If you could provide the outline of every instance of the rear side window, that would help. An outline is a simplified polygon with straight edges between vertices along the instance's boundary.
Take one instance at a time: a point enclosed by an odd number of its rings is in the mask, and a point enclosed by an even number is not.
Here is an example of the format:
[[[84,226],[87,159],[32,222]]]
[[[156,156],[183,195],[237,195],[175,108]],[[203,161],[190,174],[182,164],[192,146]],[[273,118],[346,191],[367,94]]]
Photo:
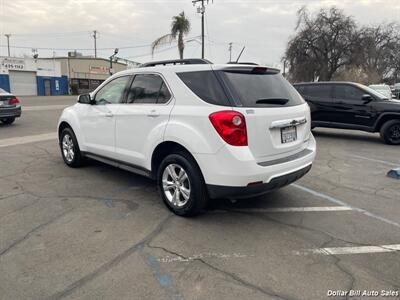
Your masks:
[[[314,97],[325,98],[330,98],[332,95],[332,85],[327,85],[320,84],[316,85],[309,85],[304,93],[306,95]]]
[[[157,75],[147,74],[142,74],[140,75],[136,75],[128,93],[127,103],[142,104],[160,104],[168,102],[171,97],[171,95],[169,91],[161,77]]]
[[[238,97],[241,103],[245,107],[260,107],[264,106],[271,107],[293,106],[302,104],[305,102],[293,86],[283,78],[282,74],[276,73],[272,73],[258,74],[235,72],[224,71],[222,72],[226,82],[230,85],[230,90],[232,90],[236,93],[235,97]]]
[[[189,89],[205,102],[212,104],[224,106],[231,106],[231,105],[221,85],[213,71],[198,71],[196,72],[187,72],[177,73],[178,77],[182,80]]]

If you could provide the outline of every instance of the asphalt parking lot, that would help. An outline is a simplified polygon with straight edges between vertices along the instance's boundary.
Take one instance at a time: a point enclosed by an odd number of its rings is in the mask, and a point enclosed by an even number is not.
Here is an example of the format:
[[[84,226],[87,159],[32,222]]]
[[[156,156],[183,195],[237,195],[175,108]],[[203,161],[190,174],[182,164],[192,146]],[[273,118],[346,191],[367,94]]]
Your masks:
[[[378,135],[352,131],[316,129],[315,134],[318,144],[318,155],[311,172],[295,184],[260,198],[235,202],[224,200],[213,201],[205,214],[191,219],[180,218],[170,213],[159,198],[155,184],[148,179],[93,161],[82,169],[71,169],[65,166],[60,155],[56,139],[56,124],[63,107],[75,101],[74,97],[22,98],[24,108],[22,117],[10,126],[0,125],[0,299],[327,299],[350,299],[350,294],[327,297],[337,291],[360,290],[380,294],[373,299],[397,299],[400,286],[400,181],[385,176],[389,169],[400,166],[400,147],[384,145]],[[392,292],[392,297],[385,297],[383,291]]]

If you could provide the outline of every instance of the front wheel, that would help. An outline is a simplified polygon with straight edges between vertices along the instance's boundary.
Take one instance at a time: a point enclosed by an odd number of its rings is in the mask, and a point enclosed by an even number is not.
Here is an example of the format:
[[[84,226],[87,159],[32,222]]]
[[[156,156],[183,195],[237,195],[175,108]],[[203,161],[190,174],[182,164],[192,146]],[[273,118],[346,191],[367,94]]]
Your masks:
[[[60,148],[63,159],[66,164],[70,167],[75,168],[83,165],[84,158],[81,153],[75,134],[71,128],[64,128],[60,136]]]
[[[6,118],[0,119],[2,123],[9,125],[13,123],[15,121],[15,117],[9,117],[11,118]]]
[[[382,127],[380,131],[380,134],[382,138],[386,144],[395,145],[400,145],[400,120],[390,120],[385,123]]]
[[[195,160],[188,154],[184,152],[171,154],[162,161],[158,170],[157,178],[159,191],[164,202],[171,211],[180,216],[193,216],[201,212],[207,202],[207,194],[203,177],[201,172]]]

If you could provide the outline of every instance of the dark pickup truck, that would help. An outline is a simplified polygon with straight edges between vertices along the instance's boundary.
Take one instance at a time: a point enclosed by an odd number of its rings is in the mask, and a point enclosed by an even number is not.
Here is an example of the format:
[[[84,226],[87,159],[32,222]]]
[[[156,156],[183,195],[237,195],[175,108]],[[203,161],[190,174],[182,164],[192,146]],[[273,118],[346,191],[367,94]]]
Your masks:
[[[361,84],[350,82],[313,82],[311,83],[297,83],[293,85],[308,103],[311,109],[312,127],[322,127],[361,130],[369,132],[379,132],[385,143],[395,145],[400,145],[400,100],[390,100],[383,95]]]

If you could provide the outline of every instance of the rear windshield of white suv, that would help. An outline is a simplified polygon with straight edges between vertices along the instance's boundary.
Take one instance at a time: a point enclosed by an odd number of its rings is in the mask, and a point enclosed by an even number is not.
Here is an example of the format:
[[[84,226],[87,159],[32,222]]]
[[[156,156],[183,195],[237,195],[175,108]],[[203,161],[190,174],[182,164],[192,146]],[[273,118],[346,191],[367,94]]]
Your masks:
[[[271,107],[294,106],[305,103],[303,99],[289,82],[279,73],[269,73],[259,74],[247,73],[224,71],[223,73],[227,80],[225,80],[231,87],[244,107]]]
[[[305,102],[295,89],[285,80],[281,74],[274,72],[275,73],[256,74],[249,72],[227,71],[201,71],[177,73],[178,77],[182,80],[189,89],[205,102],[218,105],[227,106],[258,107],[272,107],[293,106],[302,104]]]

